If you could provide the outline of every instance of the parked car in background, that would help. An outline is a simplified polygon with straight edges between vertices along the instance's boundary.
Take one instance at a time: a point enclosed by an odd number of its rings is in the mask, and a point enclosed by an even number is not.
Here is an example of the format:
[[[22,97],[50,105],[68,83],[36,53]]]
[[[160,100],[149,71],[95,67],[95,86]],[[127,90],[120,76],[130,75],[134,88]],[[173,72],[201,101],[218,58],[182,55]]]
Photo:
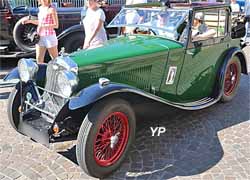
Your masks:
[[[246,10],[249,9],[250,9],[250,1],[248,0],[237,0],[237,2],[240,6],[241,11],[238,13],[233,13],[232,20],[232,36],[236,38],[237,37],[241,37],[242,39],[242,46],[250,45],[250,10]]]
[[[11,0],[1,0],[3,4],[1,14],[0,38],[1,46],[1,53],[0,57],[16,57],[29,56],[34,54],[35,45],[32,39],[32,35],[36,30],[36,26],[31,24],[23,25],[21,22],[25,16],[30,16],[30,18],[36,18],[38,9],[37,7],[31,7],[23,5],[16,6],[15,1]],[[58,35],[68,28],[76,24],[79,24],[80,20],[80,14],[82,7],[59,7],[57,9],[59,21],[59,27],[56,31]],[[60,39],[63,41],[64,39]]]
[[[35,55],[35,43],[33,40],[32,36],[36,30],[36,26],[31,24],[22,25],[22,20],[28,16],[31,18],[36,18],[38,10],[38,7],[33,7],[22,5],[16,6],[15,1],[11,0],[1,0],[1,8],[0,15],[1,19],[0,34],[0,58],[17,57],[30,57]],[[63,46],[67,52],[72,52],[76,50],[83,45],[84,39],[84,27],[80,24],[81,18],[81,13],[84,17],[84,11],[87,11],[82,7],[72,7],[72,5],[64,4],[64,7],[58,7],[57,9],[59,21],[59,27],[56,31],[59,41],[58,45],[59,51]],[[121,5],[105,5],[103,8],[106,14],[107,18],[107,23],[109,23],[114,16],[120,11]],[[107,32],[113,34],[117,33],[117,29],[111,29]]]
[[[123,8],[120,12],[111,22],[108,26],[114,28],[127,27],[134,28],[134,34],[125,34],[110,40],[101,47],[94,49],[77,51],[71,54],[63,54],[47,64],[37,64],[33,59],[23,58],[18,63],[18,67],[5,77],[5,81],[15,78],[21,80],[13,89],[9,97],[8,111],[9,123],[19,132],[30,137],[36,141],[46,145],[67,139],[77,139],[76,152],[77,161],[81,168],[89,175],[100,178],[108,175],[118,168],[125,158],[133,142],[136,129],[136,110],[133,106],[141,99],[148,99],[160,102],[166,105],[186,110],[199,110],[210,106],[220,101],[225,102],[231,101],[235,97],[240,81],[242,73],[247,75],[247,61],[245,55],[240,46],[240,38],[231,38],[231,8],[227,5],[216,3],[211,4],[207,3],[177,4],[172,3],[171,8],[158,4],[136,5]],[[196,15],[202,16],[204,25],[214,33],[195,33],[197,22]],[[138,21],[128,21],[132,18]]]

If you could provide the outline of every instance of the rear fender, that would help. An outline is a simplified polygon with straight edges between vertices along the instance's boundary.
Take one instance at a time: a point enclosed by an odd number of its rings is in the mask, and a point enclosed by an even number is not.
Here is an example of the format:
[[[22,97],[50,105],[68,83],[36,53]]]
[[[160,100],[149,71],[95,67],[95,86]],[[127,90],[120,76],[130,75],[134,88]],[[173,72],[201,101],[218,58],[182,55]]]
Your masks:
[[[228,63],[225,63],[228,62],[232,57],[237,56],[240,60],[240,61],[242,69],[242,73],[248,75],[248,73],[250,70],[249,68],[248,70],[248,62],[245,54],[241,49],[237,47],[232,47],[234,48],[229,49],[226,55],[225,60],[227,62],[223,63],[226,64]],[[223,65],[225,66],[227,65]],[[223,67],[225,68],[227,67]]]
[[[242,69],[242,73],[247,74],[248,74],[247,67],[247,61],[244,53],[241,49],[237,47],[233,47],[226,52],[226,57],[225,55],[224,60],[218,73],[217,77],[217,81],[215,81],[219,83],[216,83],[213,95],[214,96],[220,97],[222,94],[224,82],[224,79],[226,72],[227,65],[230,59],[235,56],[239,57]]]
[[[68,28],[61,33],[57,36],[59,42],[64,40],[67,36],[73,33],[80,32],[84,33],[84,29],[82,24],[78,24],[73,26],[72,26]]]

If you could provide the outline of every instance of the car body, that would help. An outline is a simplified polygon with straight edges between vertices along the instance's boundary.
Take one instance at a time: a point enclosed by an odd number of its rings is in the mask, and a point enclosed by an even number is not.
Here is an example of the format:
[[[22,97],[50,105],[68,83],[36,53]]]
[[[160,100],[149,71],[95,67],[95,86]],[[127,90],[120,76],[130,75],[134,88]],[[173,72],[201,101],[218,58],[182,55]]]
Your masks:
[[[122,35],[109,41],[101,47],[94,49],[77,51],[71,54],[64,54],[46,64],[37,64],[31,59],[20,59],[18,67],[5,77],[5,81],[18,77],[20,81],[13,90],[9,98],[8,112],[10,124],[18,131],[45,145],[51,143],[73,138],[77,138],[76,152],[77,160],[82,169],[91,176],[100,177],[106,176],[118,168],[124,159],[135,137],[136,123],[136,116],[133,106],[139,99],[149,99],[163,103],[169,106],[187,110],[196,110],[208,107],[219,101],[228,102],[235,96],[240,81],[241,73],[247,74],[247,63],[245,55],[240,46],[240,38],[232,39],[231,34],[231,11],[229,5],[217,3],[206,3],[198,2],[190,4],[186,3],[171,4],[171,7],[162,6],[160,3],[136,5],[123,8],[117,16],[111,22],[108,26],[118,28],[125,27],[124,32],[132,29],[134,33]],[[197,14],[203,14],[203,20],[208,30],[204,33],[195,33],[195,18]]]

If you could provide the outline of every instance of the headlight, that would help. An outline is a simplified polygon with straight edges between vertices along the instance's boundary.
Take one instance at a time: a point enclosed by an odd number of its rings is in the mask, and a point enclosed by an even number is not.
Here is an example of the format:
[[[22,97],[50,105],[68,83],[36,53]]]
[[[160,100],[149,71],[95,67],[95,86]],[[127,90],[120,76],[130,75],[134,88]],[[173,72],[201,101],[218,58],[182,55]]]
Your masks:
[[[34,80],[37,72],[38,70],[38,66],[36,62],[35,62],[36,60],[31,58],[27,59],[23,58],[24,59],[20,59],[18,63],[18,69],[21,81],[26,82],[28,82],[30,80]]]
[[[76,75],[75,74],[75,73],[68,71],[61,71],[58,75],[58,87],[62,95],[66,97],[70,97],[70,96],[77,86],[78,82],[78,79]]]

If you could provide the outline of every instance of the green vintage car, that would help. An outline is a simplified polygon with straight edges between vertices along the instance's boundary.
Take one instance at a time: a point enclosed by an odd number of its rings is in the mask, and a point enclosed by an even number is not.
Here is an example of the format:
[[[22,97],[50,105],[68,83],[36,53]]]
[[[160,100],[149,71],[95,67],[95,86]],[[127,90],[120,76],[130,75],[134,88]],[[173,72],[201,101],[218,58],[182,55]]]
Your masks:
[[[119,167],[129,150],[135,136],[136,126],[136,115],[132,105],[142,98],[158,101],[167,105],[186,110],[197,110],[208,107],[219,101],[225,102],[231,100],[235,95],[240,81],[241,73],[247,74],[247,60],[240,46],[240,39],[231,39],[231,11],[229,6],[224,4],[196,3],[190,4],[170,4],[165,5],[157,4],[138,5],[138,7],[124,7],[109,25],[109,27],[121,28],[121,35],[114,39],[110,40],[103,46],[95,49],[81,50],[68,55],[63,53],[57,58],[46,64],[36,64],[35,59],[21,59],[18,64],[18,68],[13,70],[4,80],[19,78],[20,82],[14,88],[9,98],[8,116],[10,124],[19,132],[30,137],[36,141],[46,145],[71,139],[77,139],[76,154],[79,165],[88,174],[95,177],[105,177]]]

